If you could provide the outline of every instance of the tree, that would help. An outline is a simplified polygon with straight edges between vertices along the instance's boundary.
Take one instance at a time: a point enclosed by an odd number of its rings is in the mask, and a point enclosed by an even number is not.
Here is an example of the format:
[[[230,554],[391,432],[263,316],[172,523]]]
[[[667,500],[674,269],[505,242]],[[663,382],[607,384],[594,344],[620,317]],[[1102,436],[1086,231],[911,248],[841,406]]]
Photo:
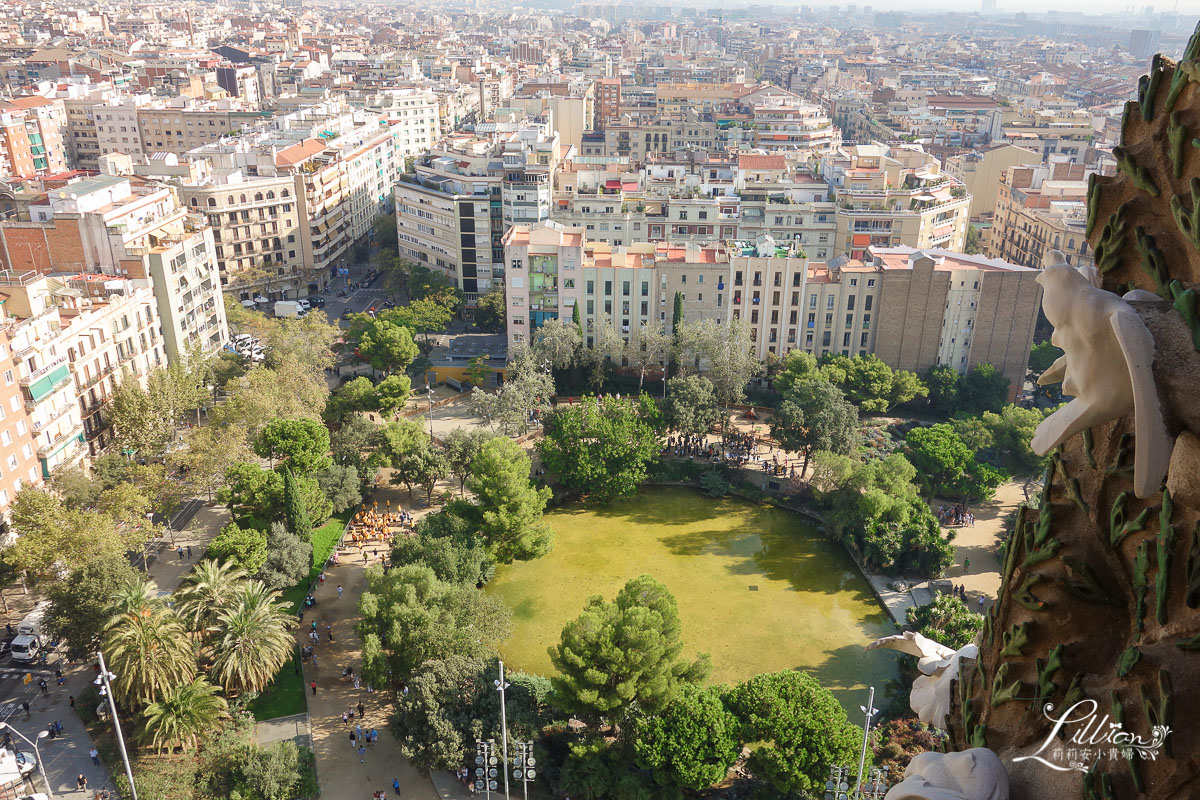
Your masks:
[[[918,395],[926,396],[928,391],[914,373],[893,370],[874,354],[863,356],[827,355],[821,359],[820,374],[830,383],[844,392],[848,400],[868,413],[883,413],[895,405],[911,400]]]
[[[481,657],[487,654],[491,646],[507,637],[511,628],[509,611],[502,602],[469,586],[455,585],[439,580],[430,567],[415,564],[394,567],[385,575],[378,565],[367,568],[366,587],[358,603],[360,620],[356,628],[362,640],[362,672],[368,681],[378,687],[399,684],[409,679],[424,662],[456,655]]]
[[[775,389],[782,394],[787,394],[797,383],[821,377],[816,357],[798,348],[789,351],[783,361],[782,369],[774,383]]]
[[[451,295],[437,295],[430,297],[412,300],[408,305],[384,312],[389,319],[395,316],[397,322],[424,334],[427,343],[429,331],[442,331],[448,327],[453,317],[453,305],[458,305]]]
[[[179,618],[159,601],[154,601],[138,613],[119,614],[109,621],[103,644],[109,667],[117,674],[112,687],[119,700],[139,706],[150,704],[167,695],[177,687],[191,682],[196,674],[196,657],[194,641],[188,634]]]
[[[276,419],[269,422],[257,435],[254,442],[254,452],[261,457],[269,459],[273,464],[300,475],[309,476],[328,465],[330,461],[327,455],[330,445],[328,429],[318,420],[306,418],[294,419]]]
[[[137,576],[136,571],[123,556],[92,560],[72,570],[67,579],[48,583],[45,589],[45,595],[50,604],[45,617],[45,627],[51,638],[60,642],[68,658],[74,661],[85,661],[93,656],[110,617],[109,608],[111,598],[120,588],[132,583]]]
[[[559,319],[549,319],[535,331],[531,348],[533,359],[538,362],[547,362],[556,369],[565,370],[575,362],[582,343],[580,330],[576,325]]]
[[[541,367],[528,347],[517,345],[510,349],[504,385],[495,393],[485,391],[478,387],[472,390],[471,400],[473,412],[484,419],[491,427],[506,435],[517,435],[527,431],[533,414],[549,408],[549,399],[554,393],[554,383],[550,374]]]
[[[693,363],[707,364],[702,370],[712,382],[717,399],[727,407],[744,399],[746,384],[761,370],[761,364],[754,355],[748,325],[745,320],[738,318],[726,325],[718,324],[712,318],[693,324],[687,323],[683,325],[681,347],[684,353],[689,354]]]
[[[955,433],[969,449],[977,453],[991,448],[995,440],[993,434],[981,417],[971,416],[953,417],[949,422]]]
[[[225,401],[215,407],[211,415],[214,425],[240,424],[253,434],[273,420],[303,418],[318,420],[322,417],[329,392],[323,370],[317,370],[295,358],[288,357],[276,370],[259,365],[226,387],[228,393]]]
[[[801,476],[806,475],[812,454],[819,450],[848,455],[860,440],[857,411],[837,388],[822,380],[810,379],[792,386],[771,421],[771,434],[786,451],[802,453],[804,460]]]
[[[945,365],[937,365],[929,369],[925,374],[924,381],[929,391],[929,401],[932,410],[936,413],[948,416],[959,409],[959,394],[962,378],[953,368]]]
[[[710,667],[708,656],[704,655],[690,663],[679,658],[682,648],[682,634],[675,600],[666,587],[647,574],[627,582],[611,604],[598,595],[589,598],[580,616],[565,626],[558,644],[550,648],[551,661],[559,673],[552,677],[555,701],[563,710],[591,720],[619,720],[632,704],[653,714],[673,696],[681,683],[698,683],[706,677]]]
[[[410,297],[417,300],[435,296],[439,296],[457,300],[461,299],[461,293],[448,277],[441,273],[437,272],[422,264],[414,264],[411,268],[408,284]]]
[[[642,390],[647,369],[664,366],[670,358],[674,345],[673,337],[660,326],[639,325],[632,328],[623,352],[624,357],[629,366],[637,370],[639,377],[639,394]]]
[[[981,236],[980,233],[980,227],[972,224],[968,224],[968,229],[966,234],[963,252],[967,254],[977,254],[982,252],[980,245]]]
[[[329,323],[323,311],[315,309],[301,318],[268,318],[271,324],[259,337],[264,347],[265,363],[268,368],[279,371],[299,365],[309,373],[323,376],[324,370],[333,366],[334,358],[332,347],[342,333],[338,325]]]
[[[293,474],[291,470],[284,468],[283,473],[283,496],[284,516],[287,529],[305,542],[311,541],[313,525],[308,513],[304,497],[300,492]],[[251,574],[257,571],[243,564]]]
[[[40,575],[64,569],[70,571],[98,559],[119,558],[130,552],[139,551],[149,535],[150,527],[118,526],[113,518],[102,512],[66,509],[57,496],[45,490],[27,486],[18,492],[10,508],[11,529],[16,536],[16,542],[5,551],[6,560],[15,567]],[[80,536],[79,531],[87,531],[87,536]]]
[[[311,543],[288,531],[285,525],[277,522],[272,524],[267,540],[267,554],[263,567],[256,576],[270,589],[282,589],[292,586],[307,577],[312,566],[313,548]]]
[[[948,497],[962,497],[974,500],[984,500],[990,498],[995,488],[1008,477],[1004,472],[978,461],[949,424],[943,423],[934,426],[913,428],[906,436],[907,456],[917,471],[921,484],[928,493]]]
[[[282,514],[283,491],[283,476],[274,470],[267,470],[255,463],[244,462],[235,464],[227,469],[225,475],[225,485],[218,490],[217,495],[218,500],[227,506],[232,516],[256,515],[266,519],[278,518]]]
[[[909,608],[906,614],[907,624],[919,633],[939,643],[956,650],[960,649],[973,642],[983,626],[983,617],[973,612],[957,596],[940,594],[931,602],[922,606]]]
[[[285,740],[263,747],[247,748],[247,757],[240,762],[240,769],[248,792],[243,796],[259,798],[263,800],[287,800],[298,797],[313,797],[318,793],[315,777],[315,758],[311,749],[297,745],[295,741]]]
[[[267,546],[266,535],[261,531],[249,528],[242,529],[235,523],[227,523],[208,545],[206,553],[209,557],[221,562],[229,561],[251,574],[257,573],[263,566],[266,560]]]
[[[386,373],[401,372],[411,363],[418,353],[418,349],[408,328],[378,319],[373,321],[360,340],[359,353],[376,369]]]
[[[380,426],[362,416],[352,416],[331,434],[331,445],[332,457],[337,464],[356,468],[361,477],[367,478],[374,473],[371,456],[380,441]]]
[[[620,400],[607,398],[585,398],[578,404],[560,405],[546,416],[543,439],[538,442],[538,450],[547,469],[557,473],[562,484],[602,502],[634,493],[646,476],[646,466],[659,452],[659,443],[653,428],[643,417],[638,404],[628,398]]]
[[[354,466],[338,464],[333,464],[318,472],[315,477],[322,492],[329,500],[333,513],[337,514],[360,505],[362,500],[360,475]]]
[[[394,374],[385,378],[375,386],[374,395],[375,399],[374,406],[386,417],[391,417],[405,405],[411,393],[411,380],[407,374]]]
[[[656,783],[693,792],[700,792],[724,780],[729,769],[739,757],[741,746],[738,720],[725,708],[718,688],[700,688],[684,683],[675,695],[656,714],[637,716],[633,728],[633,746],[640,768],[652,770]]]
[[[457,768],[466,758],[468,740],[455,724],[456,708],[464,705],[469,688],[483,671],[485,663],[482,657],[450,653],[443,658],[424,661],[406,683],[408,691],[396,697],[396,718],[400,753],[419,768],[432,770]]]
[[[383,427],[379,454],[394,471],[390,480],[394,483],[403,483],[411,494],[414,486],[426,487],[430,494],[434,484],[448,473],[448,463],[444,454],[432,444],[420,421],[401,419]]]
[[[145,388],[128,370],[124,371],[108,405],[107,416],[113,428],[114,439],[120,450],[133,449],[139,456],[150,458],[160,456],[175,437],[175,433],[187,414],[199,406],[207,397],[201,362],[185,355],[163,368],[154,369],[147,375]]]
[[[1001,464],[1012,473],[1025,475],[1037,473],[1044,468],[1047,457],[1038,456],[1031,450],[1031,440],[1037,428],[1049,412],[1048,410],[1028,409],[1010,404],[1004,406],[999,413],[984,412],[980,421],[991,437],[989,446]],[[964,439],[969,448],[975,451],[979,449]]]
[[[294,646],[291,630],[293,618],[278,600],[278,593],[268,589],[261,581],[251,580],[242,583],[235,589],[229,605],[217,614],[214,636],[212,675],[228,693],[259,692],[267,686],[292,653]]]
[[[330,423],[338,424],[361,412],[377,410],[375,387],[367,377],[360,376],[349,381],[330,397],[325,409],[325,417]]]
[[[186,447],[171,454],[171,462],[186,469],[188,481],[197,489],[205,493],[211,500],[224,483],[227,470],[235,464],[249,460],[252,455],[247,443],[247,430],[241,425],[207,425],[189,430],[185,436]]]
[[[1033,345],[1031,349],[1026,379],[1034,385],[1034,392],[1035,396],[1055,405],[1064,401],[1060,384],[1056,383],[1045,385],[1039,385],[1038,381],[1042,374],[1056,361],[1064,355],[1064,351],[1047,340]]]
[[[506,324],[506,302],[503,287],[497,287],[478,297],[475,312],[475,321],[478,328],[485,332],[504,332]]]
[[[233,562],[222,563],[212,557],[199,562],[193,570],[185,574],[174,594],[177,613],[191,631],[201,631],[213,624],[219,611],[231,605],[237,589],[247,577],[247,572]]]
[[[959,392],[959,400],[962,407],[970,413],[982,413],[986,411],[998,412],[1006,402],[1010,381],[998,370],[992,364],[982,363],[971,368],[963,378]]]
[[[229,716],[227,702],[217,694],[218,690],[203,677],[196,677],[191,682],[176,686],[166,691],[161,699],[147,705],[143,712],[143,720],[139,738],[149,743],[155,751],[165,750],[169,752],[178,746],[185,751],[197,749],[199,741],[221,730]]]
[[[820,686],[816,679],[804,672],[787,671],[759,674],[734,688],[728,696],[729,709],[741,721],[743,741],[767,743],[754,750],[747,765],[752,772],[781,794],[817,792],[823,787],[831,764],[848,764],[857,762],[862,735],[859,728],[847,719],[845,711],[829,691]]]
[[[481,387],[486,383],[491,372],[487,364],[488,357],[486,353],[475,357],[469,360],[465,373],[468,382],[475,387]]]
[[[444,437],[442,443],[447,457],[450,474],[460,481],[460,495],[464,492],[467,479],[471,476],[476,458],[485,443],[494,437],[489,432],[478,429],[455,428]]]
[[[538,488],[530,484],[531,461],[522,448],[508,438],[493,438],[483,444],[473,461],[472,472],[466,483],[478,501],[473,513],[479,521],[479,533],[496,560],[501,563],[510,563],[514,560],[531,560],[547,553],[552,545],[553,534],[543,517],[543,511],[553,492],[548,487]]]
[[[676,291],[673,298],[672,321],[672,332],[677,335],[680,331],[680,326],[684,320],[683,295],[681,291]]]
[[[63,504],[69,509],[86,509],[92,507],[98,500],[102,492],[106,487],[98,481],[89,476],[81,466],[76,465],[68,467],[60,467],[52,473],[49,484],[62,500]]]
[[[494,575],[495,561],[468,521],[447,511],[425,516],[418,525],[418,536],[399,537],[393,546],[391,558],[394,565],[420,564],[431,568],[439,580],[449,583],[474,586],[485,584]]]
[[[668,394],[664,409],[669,427],[679,433],[697,435],[705,434],[720,421],[722,414],[714,393],[712,383],[707,377],[697,375],[677,376],[668,380]]]

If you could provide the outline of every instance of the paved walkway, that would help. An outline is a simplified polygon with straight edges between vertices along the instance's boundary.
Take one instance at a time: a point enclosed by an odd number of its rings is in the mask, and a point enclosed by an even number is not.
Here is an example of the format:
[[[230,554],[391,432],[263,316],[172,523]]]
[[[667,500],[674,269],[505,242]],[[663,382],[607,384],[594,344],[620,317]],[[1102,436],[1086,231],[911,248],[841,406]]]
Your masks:
[[[1002,566],[997,558],[997,548],[1004,538],[1006,518],[1025,500],[1024,479],[1004,483],[997,489],[994,499],[986,503],[972,505],[970,509],[977,519],[973,527],[954,528],[956,553],[954,563],[947,571],[945,577],[954,584],[966,586],[969,607],[977,610],[986,609],[995,598],[1000,585]]]

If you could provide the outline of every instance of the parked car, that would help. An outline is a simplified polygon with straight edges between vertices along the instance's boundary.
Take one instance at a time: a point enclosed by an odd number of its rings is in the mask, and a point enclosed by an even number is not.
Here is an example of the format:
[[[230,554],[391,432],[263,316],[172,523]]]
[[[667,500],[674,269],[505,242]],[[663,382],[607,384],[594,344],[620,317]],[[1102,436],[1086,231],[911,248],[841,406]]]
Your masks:
[[[307,300],[312,308],[324,308],[326,304],[325,298],[318,295],[312,295],[307,298]]]
[[[307,312],[311,309],[311,305],[309,299],[302,298],[295,301],[300,309]]]
[[[343,321],[349,319],[351,315],[355,313],[351,308],[347,307],[341,313],[340,317]]]

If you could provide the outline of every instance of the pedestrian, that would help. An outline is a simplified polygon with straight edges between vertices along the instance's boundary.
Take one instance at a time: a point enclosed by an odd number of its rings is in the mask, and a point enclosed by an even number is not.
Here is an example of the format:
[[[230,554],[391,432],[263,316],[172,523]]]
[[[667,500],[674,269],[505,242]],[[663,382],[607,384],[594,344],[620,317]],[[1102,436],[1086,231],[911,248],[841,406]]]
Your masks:
[[[372,745],[377,744],[378,734],[376,729],[372,728],[370,732],[370,741]]]
[[[400,790],[400,786],[398,778],[394,778],[392,784],[393,790],[399,795]]]
[[[337,587],[337,594],[339,599],[341,599],[343,595],[343,589],[342,585],[339,584]]]
[[[360,677],[355,676],[353,680],[353,684],[356,691],[361,689]]]
[[[89,755],[92,761],[93,765],[98,766],[100,765],[98,750],[93,746],[89,751]]]
[[[182,545],[177,547],[177,552],[180,562],[183,562],[185,553],[184,549]]]
[[[75,699],[73,695],[69,696],[69,705],[73,710],[75,706]]]
[[[192,556],[192,550],[190,545],[187,545],[186,550],[188,560],[190,560]]]
[[[343,711],[341,717],[343,725],[347,724],[349,719],[349,715],[347,711]]]
[[[365,746],[360,745],[358,749],[358,753],[360,757],[360,763],[365,763],[365,756],[366,750]]]
[[[60,721],[56,720],[53,724],[54,729],[57,735],[61,735],[63,732],[63,727]]]
[[[28,701],[22,701],[21,706],[25,714],[27,719],[30,718],[30,707]]]
[[[979,613],[982,614],[984,613],[984,609],[985,601],[983,595],[980,595],[978,599]]]
[[[352,748],[357,744],[357,739],[355,731],[351,730],[348,737],[351,744]]]
[[[356,723],[355,727],[355,731],[358,737],[362,737],[363,733],[361,724]]]
[[[82,773],[80,773],[77,778],[77,789],[83,791],[81,790],[86,790],[88,782],[86,776]]]
[[[319,573],[319,585],[323,585],[325,581],[326,577],[324,572]]]
[[[57,685],[61,686],[65,683],[65,679],[61,670],[62,669],[57,669],[55,673],[56,677]]]
[[[311,692],[313,696],[317,696],[317,685],[315,680],[310,683]]]
[[[39,687],[43,695],[48,695],[48,684],[44,678],[39,680]]]
[[[314,651],[311,655],[311,662],[314,669],[317,667],[318,661],[318,657]]]
[[[359,702],[357,705],[358,716],[361,718],[364,716],[365,710],[363,703]]]
[[[969,572],[970,566],[970,562],[969,557],[964,559],[964,572]]]

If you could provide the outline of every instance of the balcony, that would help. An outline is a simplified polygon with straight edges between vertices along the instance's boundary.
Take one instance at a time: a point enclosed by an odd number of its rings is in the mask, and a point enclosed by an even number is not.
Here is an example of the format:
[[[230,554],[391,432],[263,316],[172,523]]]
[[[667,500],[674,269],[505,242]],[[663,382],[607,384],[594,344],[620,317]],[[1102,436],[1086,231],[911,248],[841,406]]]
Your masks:
[[[47,459],[70,444],[72,440],[78,442],[83,430],[82,422],[78,422],[67,431],[60,434],[51,441],[40,443],[37,449],[39,457]]]

